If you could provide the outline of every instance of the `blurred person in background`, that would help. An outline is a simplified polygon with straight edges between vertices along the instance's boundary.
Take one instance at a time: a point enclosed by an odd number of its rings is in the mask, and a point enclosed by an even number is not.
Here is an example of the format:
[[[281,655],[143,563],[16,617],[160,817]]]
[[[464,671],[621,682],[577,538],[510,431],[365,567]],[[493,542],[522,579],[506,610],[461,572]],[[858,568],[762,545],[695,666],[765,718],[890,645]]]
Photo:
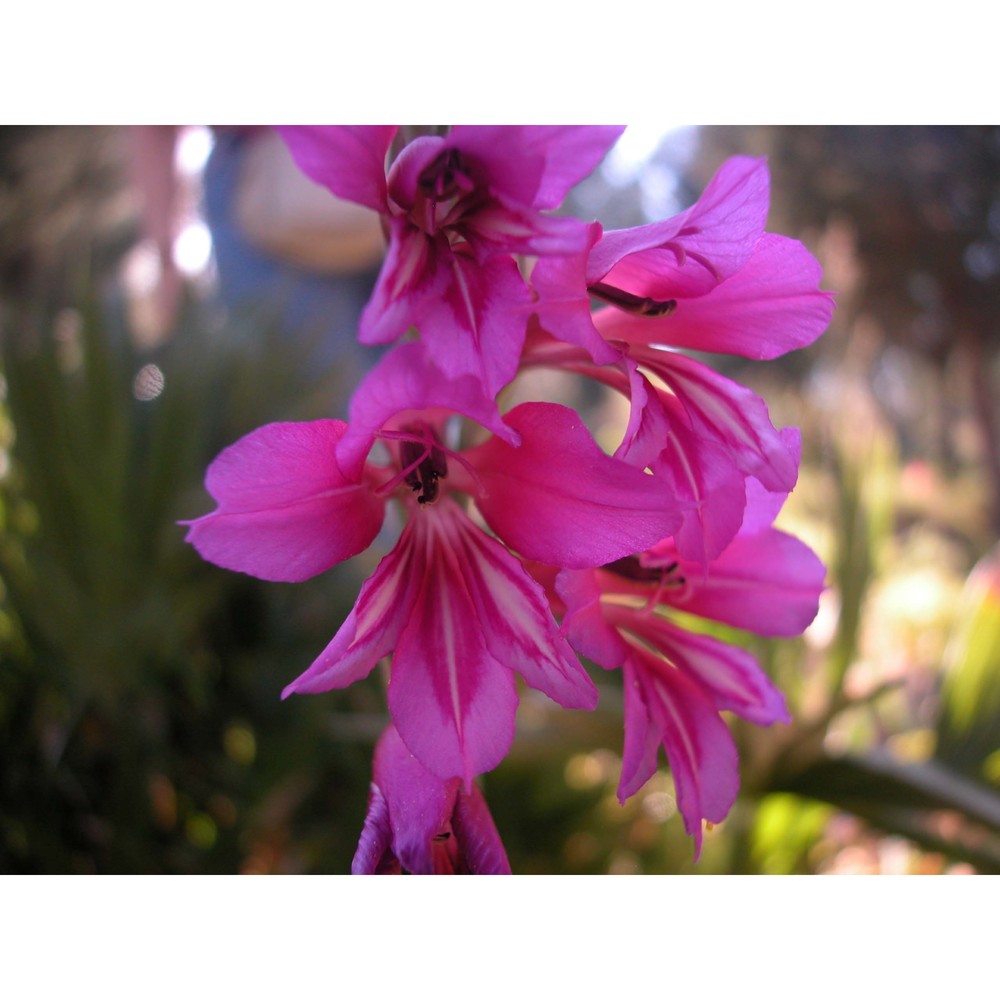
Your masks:
[[[211,148],[202,176],[202,214],[210,234],[215,268],[215,294],[230,319],[247,322],[253,330],[257,323],[276,323],[287,339],[301,342],[306,362],[339,368],[348,387],[373,362],[378,353],[357,343],[357,319],[372,290],[384,249],[384,239],[377,214],[339,199],[301,174],[279,136],[267,126],[213,126]],[[136,126],[130,129],[130,156],[139,197],[143,235],[155,252],[158,269],[151,293],[151,326],[162,336],[177,321],[185,282],[175,248],[186,197],[176,164],[178,143],[184,126]]]

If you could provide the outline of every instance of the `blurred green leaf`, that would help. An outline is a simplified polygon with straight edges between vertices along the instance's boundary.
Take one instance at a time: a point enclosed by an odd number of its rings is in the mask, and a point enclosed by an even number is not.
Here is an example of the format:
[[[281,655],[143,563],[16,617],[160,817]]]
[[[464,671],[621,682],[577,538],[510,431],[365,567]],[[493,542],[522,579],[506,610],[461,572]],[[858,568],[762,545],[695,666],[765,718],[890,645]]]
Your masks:
[[[863,818],[882,830],[907,837],[923,847],[970,863],[987,872],[1000,873],[1000,796],[984,785],[970,781],[938,761],[904,765],[886,752],[874,751],[862,757],[842,757],[822,759],[777,783],[781,790],[829,803]]]
[[[327,712],[382,711],[385,703],[376,683],[321,699],[280,700],[280,690],[328,642],[356,596],[359,569],[345,567],[293,588],[267,584],[206,564],[186,544],[178,519],[196,517],[209,507],[201,482],[215,452],[261,422],[298,416],[338,398],[331,379],[303,371],[297,344],[271,326],[243,317],[235,327],[190,307],[171,338],[153,349],[138,345],[110,303],[98,303],[90,289],[76,309],[48,309],[41,305],[6,308],[0,352],[10,420],[2,422],[2,443],[11,447],[9,469],[0,480],[0,760],[0,871],[43,872],[347,871],[364,814],[372,740],[343,739],[328,726]]]
[[[839,441],[833,455],[833,464],[837,489],[837,548],[831,571],[841,602],[837,631],[829,658],[829,690],[836,693],[841,687],[847,672],[856,655],[866,596],[886,541],[890,537],[898,462],[894,446],[889,436],[880,427],[866,427],[864,440]]]
[[[764,797],[759,804],[754,817],[752,832],[752,856],[757,869],[766,874],[787,874],[807,872],[810,868],[808,855],[810,850],[820,837],[831,815],[830,806],[821,803],[802,799],[797,796],[786,794],[772,794]]]
[[[937,730],[937,755],[963,772],[1000,786],[1000,772],[996,764],[1000,743],[1000,546],[985,556],[971,572],[960,599],[955,628],[947,649],[941,713]]]

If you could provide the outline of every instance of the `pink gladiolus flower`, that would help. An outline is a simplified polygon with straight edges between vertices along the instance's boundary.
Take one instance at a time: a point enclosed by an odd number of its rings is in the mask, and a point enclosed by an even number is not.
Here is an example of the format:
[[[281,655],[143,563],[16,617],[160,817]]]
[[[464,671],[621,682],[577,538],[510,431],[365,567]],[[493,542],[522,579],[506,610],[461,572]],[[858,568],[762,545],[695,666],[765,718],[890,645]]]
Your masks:
[[[593,330],[606,340],[670,346],[767,360],[813,342],[828,325],[833,309],[832,294],[818,290],[821,271],[816,259],[797,241],[763,231],[769,202],[769,179],[765,160],[734,156],[721,167],[696,204],[672,219],[624,230],[590,233],[591,247],[577,258],[539,259],[530,279],[538,297],[536,309],[544,327],[556,338],[594,350]],[[591,315],[590,295],[612,305]]]
[[[619,799],[624,802],[655,773],[659,746],[664,748],[675,782],[678,804],[687,833],[695,838],[696,855],[700,853],[702,821],[722,822],[738,792],[738,762],[734,743],[719,713],[727,710],[760,725],[789,721],[783,699],[750,653],[711,637],[687,631],[671,621],[669,611],[674,608],[768,636],[794,636],[804,630],[816,613],[826,571],[813,552],[800,541],[770,526],[780,500],[751,484],[748,515],[740,532],[723,553],[705,568],[681,556],[670,538],[649,550],[594,570],[561,571],[554,586],[566,612],[562,626],[574,648],[606,669],[623,669],[626,731]]]
[[[767,636],[797,636],[815,616],[825,568],[807,547],[771,524],[798,476],[801,442],[796,429],[777,430],[762,399],[680,351],[712,351],[765,360],[813,342],[830,320],[833,296],[819,289],[820,266],[799,242],[765,232],[769,179],[765,161],[736,156],[721,167],[695,205],[671,219],[619,231],[551,213],[600,160],[622,129],[584,126],[461,126],[399,144],[396,126],[281,127],[280,131],[300,168],[317,183],[380,214],[389,245],[375,289],[361,317],[359,339],[366,344],[395,344],[352,394],[348,419],[269,424],[247,435],[217,456],[205,478],[217,509],[188,523],[188,539],[205,559],[275,582],[305,580],[367,549],[383,529],[388,501],[403,516],[397,540],[362,587],[353,608],[319,656],[282,693],[321,693],[359,681],[391,655],[387,697],[391,723],[376,747],[368,812],[352,868],[355,873],[510,873],[507,858],[475,777],[497,766],[512,746],[520,680],[567,708],[595,708],[598,692],[577,654],[623,675],[625,731],[619,798],[624,802],[654,774],[661,745],[672,771],[684,825],[700,854],[703,821],[722,822],[739,792],[737,750],[721,713],[731,711],[762,727],[788,720],[784,699],[749,652],[682,625],[695,615]],[[600,449],[574,409],[530,401],[501,414],[496,396],[521,370],[541,365],[595,379],[629,399],[629,419],[613,456]]]
[[[764,161],[739,156],[725,163],[694,206],[672,219],[632,229],[601,233],[599,225],[590,228],[590,249],[575,257],[540,259],[531,275],[538,319],[523,358],[524,365],[554,365],[599,379],[631,398],[630,422],[616,456],[661,477],[686,507],[676,543],[681,554],[707,563],[722,552],[740,526],[745,500],[745,481],[751,476],[773,492],[786,493],[795,485],[798,464],[784,435],[772,426],[765,403],[749,391],[667,346],[730,353],[764,360],[812,342],[827,325],[833,308],[832,295],[819,290],[820,266],[799,242],[763,232],[768,205],[768,173]],[[592,312],[591,297],[610,303]],[[646,375],[656,376],[668,389],[655,388]]]
[[[223,452],[210,467],[206,481],[219,509],[191,523],[188,537],[205,559],[267,579],[302,580],[367,547],[380,528],[386,498],[396,496],[408,517],[399,541],[362,588],[357,604],[325,651],[285,692],[315,693],[345,686],[367,675],[381,657],[395,651],[389,688],[389,711],[404,742],[426,768],[441,778],[462,777],[470,788],[473,777],[497,765],[511,745],[517,701],[514,672],[565,707],[594,708],[597,690],[556,628],[543,591],[508,547],[526,558],[566,567],[595,567],[651,545],[678,526],[672,498],[659,481],[601,452],[574,412],[553,404],[522,404],[500,420],[494,405],[484,401],[474,378],[448,382],[428,359],[420,343],[395,348],[369,375],[352,399],[350,427],[338,421],[270,425],[257,430]],[[455,411],[496,430],[493,438],[466,452],[446,446],[446,424]],[[470,495],[497,538],[484,533],[455,498]],[[394,457],[389,468],[372,462],[367,454],[379,439]]]
[[[452,379],[471,373],[491,397],[515,375],[531,298],[513,255],[544,257],[580,253],[588,243],[588,227],[578,220],[544,214],[559,205],[571,187],[590,173],[623,130],[615,127],[497,126],[456,126],[445,136],[421,136],[405,146],[385,176],[384,162],[396,129],[388,127],[321,126],[279,128],[302,171],[340,196],[363,204],[383,214],[389,234],[388,252],[372,297],[362,316],[358,338],[369,345],[394,342],[415,325],[442,371]]]
[[[390,726],[383,734],[376,747],[367,816],[352,867],[352,874],[401,874],[404,870],[412,874],[510,874],[510,867],[500,838],[481,792],[475,784],[466,792],[458,778],[443,780],[425,769],[409,751],[394,728]]]

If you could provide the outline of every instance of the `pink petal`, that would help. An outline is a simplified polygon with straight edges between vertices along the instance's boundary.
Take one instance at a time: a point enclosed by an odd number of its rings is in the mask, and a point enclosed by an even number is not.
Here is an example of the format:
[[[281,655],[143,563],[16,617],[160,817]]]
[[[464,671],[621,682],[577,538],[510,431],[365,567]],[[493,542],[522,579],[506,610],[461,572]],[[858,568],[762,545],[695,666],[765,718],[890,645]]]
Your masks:
[[[722,552],[740,529],[745,505],[745,477],[734,463],[728,450],[713,441],[698,435],[690,427],[676,398],[664,395],[660,402],[671,414],[670,433],[665,439],[665,446],[652,465],[654,473],[666,482],[679,500],[690,502],[690,507],[682,511],[682,523],[674,537],[678,553],[704,566]]]
[[[205,559],[227,568],[269,580],[293,582],[307,579],[366,549],[380,530],[385,503],[356,478],[342,476],[333,454],[347,426],[338,420],[323,420],[307,423],[276,423],[257,429],[223,451],[208,468],[205,485],[218,504],[218,510],[189,523],[187,538]]]
[[[701,688],[711,699],[717,710],[729,710],[756,724],[766,726],[776,722],[790,722],[783,695],[766,675],[755,658],[746,650],[730,645],[710,636],[689,632],[656,615],[643,615],[622,611],[615,614],[621,624],[661,653],[665,659]]]
[[[638,469],[645,469],[653,464],[663,450],[671,431],[671,423],[660,396],[641,372],[635,359],[614,349],[606,362],[596,362],[582,350],[569,344],[561,345],[535,324],[529,326],[529,342],[522,357],[522,368],[543,367],[579,374],[601,382],[629,399],[630,405],[628,422],[621,441],[613,456]]]
[[[523,358],[523,365],[550,367],[592,377],[630,398],[629,422],[614,456],[639,469],[650,468],[676,498],[681,523],[674,533],[681,553],[704,564],[720,553],[740,528],[744,509],[746,473],[733,461],[732,450],[719,440],[719,434],[709,437],[694,430],[692,422],[677,397],[653,387],[639,369],[636,359],[626,354],[611,365],[595,366],[579,349],[560,345],[534,328]],[[779,447],[779,460],[796,468],[799,452],[794,429],[777,432],[770,428],[767,447]],[[637,349],[643,360],[648,356],[665,370],[676,355],[648,348]],[[775,514],[785,497],[775,494]]]
[[[788,444],[771,423],[766,405],[756,394],[686,356],[643,346],[635,346],[629,349],[640,365],[664,380],[683,405],[694,433],[720,445],[728,451],[737,467],[743,472],[757,478],[768,490],[787,493],[794,487],[798,473],[798,463]]]
[[[394,727],[389,725],[377,744],[373,769],[373,784],[384,796],[392,832],[392,850],[405,869],[414,874],[432,874],[434,870],[433,839],[447,833],[459,788],[458,780],[444,781],[427,771],[407,748]]]
[[[399,219],[393,220],[389,250],[372,296],[362,314],[358,337],[364,344],[392,343],[415,325],[443,373],[451,379],[473,374],[493,396],[515,376],[530,313],[531,295],[512,257],[498,254],[480,263],[466,254],[454,254],[443,236],[429,237]]]
[[[401,737],[424,766],[442,778],[461,776],[469,786],[474,776],[495,766],[506,753],[513,736],[516,701],[514,671],[564,706],[594,708],[598,693],[553,621],[543,590],[497,541],[488,536],[449,498],[415,512],[396,545],[363,588],[354,610],[324,652],[284,693],[315,693],[345,686],[368,674],[379,659],[395,649],[389,692],[390,710]]]
[[[469,788],[475,775],[492,769],[505,757],[513,738],[517,698],[513,673],[492,652],[502,653],[485,632],[462,563],[448,538],[455,516],[468,517],[447,498],[432,509],[422,510],[411,522],[416,538],[414,556],[409,571],[419,587],[410,614],[396,645],[388,691],[391,716],[403,740],[426,768],[442,778],[461,777]]]
[[[390,200],[396,209],[408,213],[414,208],[421,196],[420,185],[421,174],[447,149],[445,137],[437,136],[418,136],[407,143],[393,162],[389,171],[387,183]]]
[[[592,172],[624,130],[622,126],[454,126],[447,137],[447,144],[478,160],[491,187],[537,209],[553,209],[559,207],[569,190]]]
[[[602,282],[636,295],[660,301],[704,295],[746,264],[763,232],[767,214],[769,177],[765,160],[734,156],[721,167],[696,204],[672,219],[624,230],[606,232],[589,257],[587,272],[588,284]]]
[[[511,868],[498,832],[481,791],[475,784],[469,794],[460,789],[457,794],[452,824],[455,835],[458,840],[460,853],[471,875],[511,875]]]
[[[618,367],[626,372],[628,381],[627,389],[621,380],[616,384],[605,381],[628,396],[630,402],[628,423],[621,442],[614,455],[639,469],[652,468],[667,446],[673,431],[671,417],[665,404],[667,394],[659,393],[639,370],[634,360],[626,355],[620,361]]]
[[[443,237],[433,238],[411,226],[405,218],[393,217],[389,223],[389,241],[385,258],[371,296],[360,316],[358,338],[363,343],[372,345],[395,342],[414,325],[419,323],[429,303],[444,293],[450,282],[450,252]]]
[[[413,572],[416,542],[414,530],[410,521],[391,552],[381,560],[375,572],[362,587],[355,606],[330,643],[302,675],[284,689],[283,699],[293,693],[310,694],[343,688],[367,676],[379,660],[393,650],[417,598],[419,576]]]
[[[497,197],[468,217],[464,227],[476,249],[477,258],[482,262],[495,253],[519,254],[533,256],[563,255],[583,253],[589,246],[590,225],[570,217],[546,215],[501,196]]]
[[[444,141],[445,148],[454,148],[475,164],[476,180],[493,194],[499,193],[525,206],[533,206],[546,169],[545,151],[532,137],[528,126],[492,125],[460,125],[452,127]]]
[[[637,793],[656,772],[662,737],[653,722],[647,707],[645,692],[640,676],[641,668],[637,668],[629,655],[623,664],[624,741],[621,775],[617,795],[622,804],[633,795]]]
[[[748,478],[745,483],[746,489],[746,506],[740,531],[741,535],[754,534],[771,526],[788,497],[788,492],[770,492],[756,478]],[[801,456],[801,432],[796,427],[786,427],[779,430],[779,436],[792,459],[798,466]]]
[[[614,669],[621,666],[629,653],[629,649],[616,628],[606,621],[600,601],[602,592],[594,570],[561,570],[556,579],[556,590],[566,609],[562,627],[573,648],[605,669]]]
[[[545,170],[533,203],[536,208],[548,209],[559,207],[569,190],[592,172],[625,130],[623,126],[521,126],[526,145],[544,150]]]
[[[428,302],[417,324],[420,333],[436,363],[448,378],[456,378],[471,374],[480,380],[488,393],[494,396],[515,376],[525,338],[531,296],[514,260],[504,256],[497,256],[480,265],[469,258],[455,254],[450,257],[450,279],[441,295]]]
[[[622,440],[614,456],[639,469],[650,468],[676,498],[681,522],[675,533],[678,549],[687,557],[705,564],[721,552],[740,528],[743,517],[747,468],[763,468],[767,476],[767,450],[774,452],[786,473],[788,468],[797,469],[799,450],[797,432],[792,428],[778,432],[766,422],[766,407],[763,422],[752,412],[766,455],[734,462],[733,447],[717,429],[706,434],[707,418],[702,415],[697,431],[677,396],[655,389],[640,370],[636,359],[626,354],[611,365],[595,366],[579,349],[560,345],[535,327],[523,357],[523,366],[551,367],[592,377],[630,398],[629,419]],[[664,378],[677,355],[650,348],[633,348],[641,361]],[[770,495],[774,501],[772,520],[788,492]],[[745,416],[738,413],[733,418],[742,421]],[[758,489],[760,483],[749,480]]]
[[[738,757],[731,735],[712,704],[695,682],[644,651],[636,650],[624,670],[624,684],[635,684],[634,697],[626,701],[626,730],[636,725],[644,735],[632,739],[649,741],[649,731],[654,730],[665,749],[686,831],[695,838],[695,856],[700,855],[703,819],[715,823],[721,822],[729,812],[739,789]],[[628,788],[620,785],[619,798],[627,797]],[[633,712],[640,699],[645,712]]]
[[[329,189],[337,196],[366,206],[382,213],[387,212],[385,170],[386,155],[398,126],[276,126],[301,170],[313,180]]]
[[[677,528],[679,521],[673,499],[656,479],[601,452],[574,410],[554,404],[526,403],[507,413],[506,423],[521,434],[523,444],[517,449],[496,438],[465,454],[479,475],[482,491],[475,500],[491,529],[526,558],[551,565],[578,568],[597,566],[645,549]]]
[[[598,691],[556,625],[544,591],[519,561],[494,539],[487,535],[463,514],[454,519],[451,548],[462,565],[467,585],[474,602],[479,623],[490,639],[493,656],[510,669],[521,674],[529,686],[541,691],[563,707],[593,709],[597,705]]]
[[[602,309],[594,320],[604,338],[651,344],[664,344],[696,350],[737,355],[759,360],[770,359],[812,343],[828,326],[834,306],[832,293],[818,290],[822,270],[813,256],[797,241],[765,233],[743,267],[702,297],[678,300],[675,312],[661,317],[636,316],[618,309]]]
[[[388,805],[381,791],[376,785],[371,784],[369,794],[368,805],[363,829],[352,863],[351,871],[352,875],[400,874],[399,864],[391,854],[392,838]]]
[[[586,350],[596,364],[603,365],[613,363],[620,355],[620,351],[608,344],[595,328],[591,315],[591,303],[585,280],[586,252],[573,255],[542,257],[536,263],[531,273],[531,284],[538,298],[534,308],[541,324],[547,332],[560,341],[576,345]],[[589,226],[587,244],[588,249],[601,236],[601,224],[596,222]]]
[[[510,867],[500,838],[481,792],[475,785],[469,793],[462,791],[458,779],[442,780],[423,768],[406,747],[394,727],[389,726],[379,741],[375,752],[374,773],[365,825],[352,866],[352,874],[400,874],[400,865],[412,874],[452,873],[451,857],[455,858],[459,870],[474,874],[510,874]]]
[[[282,700],[293,694],[316,694],[347,687],[351,684],[368,676],[379,660],[390,652],[394,641],[392,634],[389,630],[358,632],[357,610],[353,608],[331,641],[308,669],[283,689]]]
[[[707,575],[700,577],[694,566],[680,568],[688,574],[690,585],[670,601],[680,609],[763,635],[791,637],[801,634],[817,614],[819,597],[824,587],[825,567],[812,550],[799,539],[772,528],[754,534],[737,536],[711,564]]]

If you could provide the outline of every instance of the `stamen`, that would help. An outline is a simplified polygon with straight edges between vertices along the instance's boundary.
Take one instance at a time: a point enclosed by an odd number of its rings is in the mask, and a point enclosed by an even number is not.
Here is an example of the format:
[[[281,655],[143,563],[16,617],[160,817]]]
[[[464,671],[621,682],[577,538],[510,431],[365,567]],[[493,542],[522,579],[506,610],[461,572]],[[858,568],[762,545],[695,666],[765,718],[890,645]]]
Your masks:
[[[660,581],[665,574],[669,574],[677,569],[679,563],[675,562],[666,567],[648,566],[643,565],[637,556],[633,555],[621,558],[609,564],[605,564],[602,568],[625,578],[642,582],[649,582]]]
[[[433,503],[439,496],[438,480],[447,478],[447,450],[442,447],[433,429],[424,424],[399,431],[381,431],[378,437],[400,442],[399,455],[402,470],[376,490],[377,495],[386,495],[394,490],[403,481],[415,492],[419,492],[418,503],[422,505]]]
[[[379,486],[374,491],[376,496],[381,497],[379,498],[388,496],[394,492],[398,486],[400,482],[404,481],[409,469],[405,469],[400,473],[398,473]]]
[[[421,452],[416,458],[388,480],[376,488],[375,493],[378,497],[383,497],[392,493],[400,483],[405,481],[409,486],[411,473],[418,467],[425,457],[425,453]],[[398,436],[390,433],[380,435],[398,440]],[[410,441],[409,437],[402,440]]]
[[[649,297],[638,296],[602,282],[588,286],[588,293],[625,311],[636,315],[650,317],[658,317],[670,315],[676,308],[676,300],[656,300]]]
[[[685,587],[687,581],[684,575],[676,575],[680,564],[675,560],[665,566],[645,566],[640,563],[638,556],[626,556],[600,568],[610,571],[623,578],[640,582],[647,582],[656,584],[642,610],[651,612],[661,601],[663,593],[669,589]]]
[[[483,492],[482,482],[474,467],[458,452],[444,446],[434,431],[427,426],[408,428],[402,431],[381,430],[377,436],[382,439],[400,442],[399,455],[402,469],[375,489],[376,495],[381,497],[390,495],[404,481],[410,489],[421,492],[417,502],[423,505],[433,503],[439,496],[439,481],[448,478],[448,460],[454,460],[469,474],[475,492]],[[468,486],[464,483],[456,487],[463,492],[468,492]]]

